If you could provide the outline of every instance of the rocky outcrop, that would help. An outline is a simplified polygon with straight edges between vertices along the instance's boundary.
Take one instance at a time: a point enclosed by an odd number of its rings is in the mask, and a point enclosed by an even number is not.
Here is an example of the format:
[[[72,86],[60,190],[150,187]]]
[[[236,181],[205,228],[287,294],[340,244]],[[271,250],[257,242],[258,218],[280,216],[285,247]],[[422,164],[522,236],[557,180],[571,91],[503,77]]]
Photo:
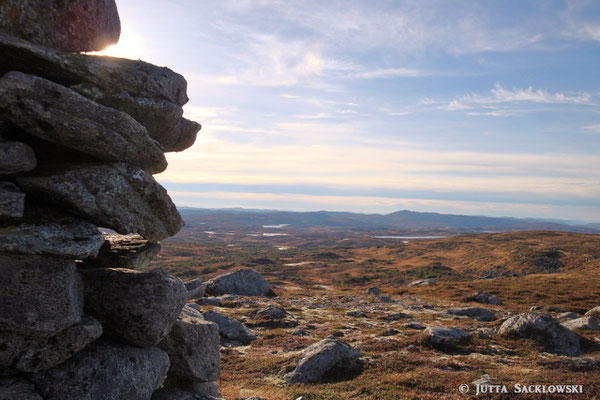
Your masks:
[[[581,344],[580,337],[561,325],[556,318],[548,314],[528,312],[507,319],[500,327],[498,331],[499,334],[515,338],[521,338],[532,339],[545,348],[543,349],[547,352],[566,355],[577,355],[581,353]]]
[[[86,310],[93,316],[102,322],[107,333],[118,339],[135,346],[146,347],[155,345],[168,334],[180,313],[187,299],[185,288],[180,280],[169,275],[164,270],[160,268],[145,272],[123,269],[105,269],[81,270],[85,287],[85,300]]]
[[[213,295],[219,295],[228,294],[252,296],[260,296],[264,295],[273,296],[274,294],[266,280],[254,269],[243,269],[213,278],[207,281],[206,293]]]
[[[45,46],[68,52],[76,52],[100,50],[118,41],[120,34],[120,21],[116,5],[114,0],[72,0],[68,2],[57,0],[7,0],[0,3],[0,30]]]
[[[187,101],[185,78],[171,70],[139,61],[74,53],[99,49],[117,40],[121,28],[114,0],[22,0],[0,1],[0,399],[49,400],[148,400],[166,382],[163,391],[192,393],[197,398],[218,398],[219,354],[219,329],[191,308],[181,313],[188,296],[183,283],[160,269],[141,272],[133,269],[147,266],[160,249],[160,241],[177,233],[184,223],[166,191],[151,176],[167,168],[165,151],[181,151],[194,143],[200,124],[184,119],[182,107]],[[101,228],[110,228],[120,234],[101,234]]]
[[[302,357],[295,369],[291,372],[285,375],[284,379],[290,383],[307,383],[316,382],[322,379],[326,373],[330,373],[341,372],[338,370],[358,369],[360,365],[359,359],[361,355],[359,352],[346,343],[335,339],[327,338],[310,346],[302,351]]]

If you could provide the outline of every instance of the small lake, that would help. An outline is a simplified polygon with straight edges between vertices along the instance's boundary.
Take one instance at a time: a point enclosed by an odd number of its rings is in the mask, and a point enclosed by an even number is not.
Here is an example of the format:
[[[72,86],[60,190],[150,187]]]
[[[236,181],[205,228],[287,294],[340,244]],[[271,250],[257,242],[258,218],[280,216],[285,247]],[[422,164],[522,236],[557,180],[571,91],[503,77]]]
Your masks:
[[[280,229],[288,226],[291,224],[278,224],[276,225],[264,225],[261,227],[265,228]]]

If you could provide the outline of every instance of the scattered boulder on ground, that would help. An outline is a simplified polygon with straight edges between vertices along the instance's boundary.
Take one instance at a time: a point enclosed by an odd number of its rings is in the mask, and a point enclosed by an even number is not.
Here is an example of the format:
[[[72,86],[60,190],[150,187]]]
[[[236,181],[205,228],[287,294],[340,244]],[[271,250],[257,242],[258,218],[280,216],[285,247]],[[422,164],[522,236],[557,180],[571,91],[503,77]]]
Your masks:
[[[476,302],[484,304],[499,305],[503,304],[502,303],[502,302],[498,297],[491,294],[487,292],[480,291],[473,294],[465,299],[465,301]]]
[[[9,182],[0,181],[0,221],[13,221],[21,219],[23,215],[25,203],[25,194],[15,185]]]
[[[572,330],[586,329],[589,330],[600,330],[600,325],[597,319],[593,317],[583,317],[569,320],[562,322],[562,325]]]
[[[426,343],[435,348],[441,350],[452,350],[462,344],[466,344],[470,339],[471,337],[468,333],[461,329],[444,327],[429,327],[425,329],[425,337]]]
[[[377,300],[382,303],[394,303],[395,301],[389,296],[380,296],[376,298],[378,299]]]
[[[46,336],[34,335],[29,335],[7,331],[1,332],[0,337],[0,369],[13,372],[17,371],[30,373],[50,368],[60,364],[76,353],[80,351],[87,345],[100,337],[102,333],[102,328],[99,322],[92,318],[84,316],[81,322],[71,326],[53,335]]]
[[[581,353],[581,344],[579,336],[575,334],[560,324],[557,319],[548,314],[528,312],[511,317],[506,320],[499,328],[498,333],[510,337],[532,339],[536,341],[539,345],[544,346],[544,350],[548,352],[553,353],[573,356]]]
[[[327,338],[310,346],[302,351],[302,357],[295,369],[291,372],[285,375],[284,379],[290,383],[310,383],[319,381],[328,373],[339,374],[348,369],[355,370],[360,367],[360,358],[361,354],[347,343],[334,339]]]
[[[103,227],[111,228],[122,234],[138,233],[150,241],[159,241],[175,234],[183,225],[183,220],[164,188],[157,183],[152,176],[137,168],[122,163],[106,164],[86,163],[88,164],[62,164],[47,166],[41,174],[17,178],[18,184],[26,193],[57,205],[70,208],[76,213]]]
[[[423,286],[429,286],[437,284],[435,279],[422,279],[420,280],[416,280],[411,282],[407,285],[408,287]]]
[[[410,319],[412,315],[405,313],[400,312],[398,313],[393,313],[384,315],[380,317],[380,319],[388,321],[395,321],[403,319]]]
[[[0,5],[0,30],[36,43],[52,48],[67,52],[99,51],[118,41],[120,34],[120,21],[116,5],[114,0],[72,0],[65,2],[58,0],[5,0]]]
[[[251,317],[255,319],[250,326],[254,327],[277,328],[289,328],[297,326],[298,322],[284,309],[278,306],[269,305],[258,310],[252,313]]]
[[[167,164],[162,147],[148,135],[147,130],[129,115],[114,109],[100,105],[70,89],[40,77],[13,71],[0,77],[0,108],[4,117],[29,134],[91,156],[92,160],[115,162],[126,160],[130,164],[137,166],[151,173],[158,173],[166,170]]]
[[[600,306],[599,306],[587,311],[584,315],[587,317],[593,317],[597,319],[600,319]]]
[[[161,247],[159,243],[150,242],[137,235],[103,234],[103,243],[98,252],[97,257],[88,259],[81,263],[79,267],[88,268],[119,268],[136,269],[144,267],[150,264],[151,260],[159,253]]]
[[[468,317],[480,321],[493,321],[497,319],[497,315],[494,311],[479,307],[465,307],[461,308],[454,308],[446,310],[447,314],[451,315]]]
[[[0,136],[0,178],[8,177],[16,174],[30,171],[34,169],[37,163],[35,154],[30,147],[23,143],[11,141],[4,141]]]
[[[366,291],[367,294],[377,296],[381,295],[382,291],[377,287],[373,286],[374,287],[369,287]]]
[[[345,314],[346,316],[362,318],[362,317],[366,317],[366,314],[363,312],[359,310],[352,310],[354,311],[349,311]]]
[[[25,379],[17,377],[0,377],[0,400],[43,400],[43,398],[37,393],[33,384]]]
[[[560,314],[558,317],[558,319],[562,321],[576,319],[581,317],[576,313],[572,312],[567,312]]]
[[[157,346],[169,355],[171,365],[169,371],[169,377],[206,382],[213,382],[218,379],[220,370],[219,365],[220,361],[219,344],[219,329],[216,323],[205,321],[201,313],[189,307],[184,307],[183,311],[171,329],[168,335],[163,338]]]
[[[252,331],[247,328],[238,320],[213,310],[209,310],[202,313],[205,320],[213,322],[218,325],[220,336],[227,341],[238,342],[244,344],[248,344],[257,339],[257,336]]]
[[[45,400],[86,399],[119,400],[127,399],[134,400],[150,399],[153,392],[159,388],[164,381],[170,364],[168,355],[161,350],[152,347],[143,349],[102,341],[97,341],[59,366],[34,374],[33,379],[36,387]]]
[[[256,318],[262,318],[272,320],[280,320],[285,318],[291,315],[285,311],[282,307],[270,305],[257,310],[251,315]]]
[[[421,330],[423,330],[427,327],[424,325],[416,321],[412,321],[402,325],[402,327],[410,329]]]
[[[213,278],[207,281],[206,293],[212,295],[233,294],[237,295],[258,296],[273,296],[274,294],[270,287],[268,282],[254,269],[241,269],[236,271]]]
[[[201,298],[204,296],[207,284],[200,279],[195,279],[184,283],[187,291],[188,300],[197,299]]]
[[[81,270],[85,286],[85,302],[88,313],[102,322],[105,331],[112,336],[135,346],[145,347],[156,345],[163,337],[167,335],[184,307],[187,297],[184,285],[180,280],[169,275],[161,267],[146,272],[124,269],[103,269]]]
[[[81,321],[83,306],[83,291],[81,281],[73,261],[50,257],[32,256],[4,255],[0,254],[0,288],[6,288],[0,291],[0,331],[7,331],[32,336],[44,337],[51,336]]]

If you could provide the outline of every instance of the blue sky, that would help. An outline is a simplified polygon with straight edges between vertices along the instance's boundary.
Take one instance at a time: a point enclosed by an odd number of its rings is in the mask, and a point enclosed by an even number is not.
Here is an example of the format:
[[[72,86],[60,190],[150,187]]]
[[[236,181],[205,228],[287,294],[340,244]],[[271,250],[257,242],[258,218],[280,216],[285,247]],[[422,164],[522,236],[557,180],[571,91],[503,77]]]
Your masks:
[[[190,102],[185,108],[186,116],[203,124],[197,143],[185,152],[168,154],[169,169],[157,177],[178,205],[202,207],[241,207],[295,210],[331,210],[385,213],[405,209],[479,215],[558,218],[600,223],[600,2],[596,1],[312,1],[242,0],[198,1],[192,0],[150,1],[117,0],[123,26],[120,44],[104,53],[144,60],[169,67],[187,77]]]

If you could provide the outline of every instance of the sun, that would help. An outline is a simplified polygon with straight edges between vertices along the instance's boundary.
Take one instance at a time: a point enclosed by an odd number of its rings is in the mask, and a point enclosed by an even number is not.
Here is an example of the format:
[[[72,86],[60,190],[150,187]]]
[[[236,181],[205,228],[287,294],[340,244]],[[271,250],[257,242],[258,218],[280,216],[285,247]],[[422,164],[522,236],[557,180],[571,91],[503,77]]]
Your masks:
[[[122,27],[120,38],[117,44],[111,46],[101,51],[91,52],[86,54],[108,56],[131,59],[144,59],[144,50],[145,48],[142,37],[134,31],[124,27]]]

